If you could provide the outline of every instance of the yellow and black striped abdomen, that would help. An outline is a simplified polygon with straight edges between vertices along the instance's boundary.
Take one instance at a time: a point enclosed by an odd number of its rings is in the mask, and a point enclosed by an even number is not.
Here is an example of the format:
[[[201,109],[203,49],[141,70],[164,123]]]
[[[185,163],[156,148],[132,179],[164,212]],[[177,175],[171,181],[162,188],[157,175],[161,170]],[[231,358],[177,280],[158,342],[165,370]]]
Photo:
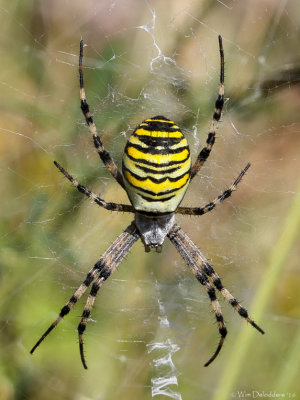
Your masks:
[[[188,185],[190,174],[191,161],[189,148],[186,139],[178,126],[171,121],[161,116],[156,116],[142,122],[135,130],[129,139],[124,150],[123,163],[123,172],[126,190],[133,206],[137,211],[155,213],[165,213],[175,211],[183,197]]]

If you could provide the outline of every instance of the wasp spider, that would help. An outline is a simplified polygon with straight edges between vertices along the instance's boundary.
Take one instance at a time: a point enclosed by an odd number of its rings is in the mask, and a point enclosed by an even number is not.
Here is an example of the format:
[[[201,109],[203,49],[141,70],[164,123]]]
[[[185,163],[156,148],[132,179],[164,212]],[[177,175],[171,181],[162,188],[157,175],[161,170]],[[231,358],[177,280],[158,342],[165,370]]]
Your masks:
[[[222,348],[227,332],[215,288],[228,301],[236,311],[263,335],[264,331],[249,317],[247,311],[223,285],[218,275],[201,252],[175,221],[175,214],[194,215],[202,215],[212,210],[217,204],[222,202],[232,194],[250,166],[249,162],[229,188],[205,206],[192,208],[179,206],[190,182],[198,172],[209,156],[215,141],[216,128],[220,119],[224,101],[224,55],[221,35],[219,37],[220,67],[220,83],[211,125],[205,145],[192,166],[188,143],[180,129],[174,122],[162,116],[145,119],[133,132],[125,147],[121,173],[109,154],[105,149],[98,134],[86,100],[83,79],[82,65],[83,53],[83,41],[80,42],[79,68],[81,108],[92,136],[95,147],[105,166],[128,195],[131,205],[107,202],[82,185],[74,178],[56,161],[54,163],[61,173],[81,192],[100,206],[107,210],[134,213],[134,220],[106,251],[87,274],[86,278],[70,299],[62,308],[57,318],[40,338],[31,350],[33,352],[60,321],[64,316],[68,314],[90,285],[92,285],[78,328],[80,356],[83,366],[87,368],[83,348],[83,336],[97,293],[103,284],[116,269],[136,241],[140,238],[144,244],[146,253],[153,247],[158,253],[162,251],[162,246],[166,237],[172,242],[199,282],[207,291],[217,323],[220,335],[219,343],[215,352],[204,366],[208,366],[216,357]]]

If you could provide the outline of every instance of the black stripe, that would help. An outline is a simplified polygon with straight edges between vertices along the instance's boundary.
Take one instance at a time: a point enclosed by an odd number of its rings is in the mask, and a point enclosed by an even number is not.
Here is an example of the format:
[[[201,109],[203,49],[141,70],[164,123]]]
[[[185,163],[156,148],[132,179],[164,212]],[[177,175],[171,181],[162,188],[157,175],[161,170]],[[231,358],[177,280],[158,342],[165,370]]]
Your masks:
[[[139,125],[136,129],[142,128],[143,129],[151,131],[163,131],[168,132],[176,130],[176,131],[180,129],[172,127],[176,124],[173,124],[175,123],[166,118],[162,116],[154,116],[156,117],[148,118],[149,119],[143,121],[142,124],[148,124],[144,126]],[[154,120],[161,120],[159,121],[152,121]]]
[[[77,330],[80,335],[82,335],[86,328],[86,325],[83,323],[79,323]]]
[[[211,276],[214,272],[213,268],[206,262],[203,265],[204,273],[208,275],[209,276]]]
[[[177,167],[162,170],[162,171],[145,167],[142,166],[135,163],[135,167],[147,173],[157,174],[161,174],[163,175],[174,172],[180,168],[179,166]],[[124,165],[123,168],[124,170]]]
[[[98,291],[100,287],[100,286],[96,281],[92,286],[92,288],[90,292],[90,295],[94,297],[96,297]]]
[[[220,291],[223,289],[223,286],[219,277],[214,279],[213,278],[213,283],[216,288]]]
[[[111,275],[111,271],[107,268],[105,268],[101,271],[100,276],[100,278],[104,278],[102,279],[107,280],[110,275]]]
[[[70,307],[68,305],[64,305],[66,306],[63,306],[61,310],[59,315],[61,316],[59,317],[64,317],[66,315],[70,312]]]
[[[82,316],[82,318],[88,318],[90,314],[90,310],[86,309],[84,309]]]
[[[83,283],[87,288],[90,284],[91,284],[94,279],[93,274],[90,272],[89,272],[86,277],[86,278]]]
[[[105,267],[106,264],[104,260],[103,259],[99,259],[95,264],[93,270],[100,270],[104,267]]]
[[[226,327],[221,327],[219,330],[219,332],[221,336],[221,337],[225,338],[227,334],[227,330]]]
[[[85,99],[83,100],[81,100],[81,109],[84,114],[90,113],[89,112],[89,106]]]
[[[222,195],[219,195],[217,199],[220,200],[220,199],[224,200],[229,197],[232,193],[232,190],[230,189],[226,189],[228,190],[224,191]]]
[[[144,181],[148,179],[154,183],[155,183],[159,184],[164,182],[167,180],[169,180],[171,182],[176,182],[180,179],[181,179],[187,174],[189,174],[189,170],[185,172],[181,175],[177,177],[169,177],[169,176],[162,178],[158,179],[150,176],[142,177],[134,173],[130,170],[125,167],[123,167],[123,170],[125,170],[130,173],[133,177],[140,181]]]
[[[215,288],[211,287],[207,290],[207,292],[211,301],[213,301],[217,300],[216,294],[214,289]]]
[[[222,108],[224,104],[224,97],[223,95],[219,95],[215,103],[215,108],[218,110],[222,110]]]
[[[169,147],[175,145],[179,143],[183,140],[183,137],[179,138],[160,137],[156,137],[144,135],[141,135],[133,133],[133,135],[131,136],[137,137],[140,141],[148,146],[156,147],[159,146]]]
[[[156,212],[140,211],[139,209],[138,213],[149,217],[158,217],[169,215],[174,213],[172,212]],[[168,200],[173,197],[174,197],[174,195],[165,199]],[[147,200],[149,199],[145,196],[140,196]],[[150,198],[150,200],[148,201],[152,201],[154,200]]]
[[[202,274],[201,271],[197,270],[195,275],[197,280],[203,285],[205,285],[209,283],[205,275]]]
[[[90,191],[86,188],[80,184],[78,184],[77,189],[78,191],[84,194],[87,194],[89,196],[91,195],[91,191]]]
[[[189,147],[187,146],[180,147],[176,149],[164,148],[159,150],[152,147],[144,147],[136,144],[132,144],[129,139],[127,143],[124,151],[128,154],[128,150],[127,152],[128,147],[132,147],[136,149],[145,154],[151,154],[153,155],[158,154],[162,155],[175,154],[181,153],[182,151],[187,150],[189,155]]]
[[[223,316],[220,314],[216,314],[216,320],[219,322],[224,322]]]
[[[75,304],[78,300],[78,298],[73,295],[70,299],[69,302]]]
[[[234,307],[236,307],[238,304],[237,300],[234,298],[230,300],[229,299],[230,304]]]
[[[164,163],[156,163],[149,161],[145,159],[135,158],[129,155],[127,151],[126,153],[126,149],[125,147],[126,156],[130,159],[136,162],[151,166],[159,168],[166,166],[176,165],[181,164],[185,162],[189,159],[190,155],[189,153],[186,158],[180,161],[171,161]]]
[[[139,194],[143,199],[149,202],[157,202],[155,201],[163,202],[167,201],[173,198],[174,196],[175,198],[175,194],[165,198],[159,199],[155,199]],[[154,213],[152,214],[156,216],[159,215],[165,215],[162,213]],[[145,214],[149,215],[148,214],[144,212],[141,214]],[[150,212],[149,214],[151,214]],[[169,214],[168,212],[167,214]]]
[[[246,318],[248,317],[248,313],[246,309],[242,307],[238,310],[238,312],[242,317]]]

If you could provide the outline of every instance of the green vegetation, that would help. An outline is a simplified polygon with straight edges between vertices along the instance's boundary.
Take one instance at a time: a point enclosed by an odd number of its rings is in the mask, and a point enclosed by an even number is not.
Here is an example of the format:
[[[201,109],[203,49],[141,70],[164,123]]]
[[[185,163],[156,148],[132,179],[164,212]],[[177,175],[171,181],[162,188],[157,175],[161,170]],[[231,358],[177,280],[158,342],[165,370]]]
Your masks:
[[[1,298],[0,399],[60,400],[113,399],[151,399],[157,378],[177,377],[178,384],[168,384],[156,399],[170,398],[170,392],[180,393],[183,400],[208,399],[228,399],[250,393],[276,393],[300,397],[300,388],[297,376],[299,368],[299,176],[299,83],[298,30],[300,14],[297,0],[286,2],[257,1],[229,2],[167,0],[147,2],[128,0],[120,2],[42,1],[2,1],[0,9],[1,30],[0,163],[1,179],[0,258]],[[85,303],[84,297],[31,357],[29,350],[79,285],[92,265],[130,222],[130,215],[111,213],[98,208],[82,197],[52,165],[56,159],[81,182],[109,201],[128,202],[125,195],[99,161],[79,107],[78,54],[80,37],[85,41],[84,75],[87,97],[105,146],[119,166],[126,139],[137,124],[147,117],[160,114],[173,119],[182,127],[190,144],[194,159],[201,144],[205,142],[218,86],[219,60],[217,35],[223,35],[225,54],[225,90],[228,97],[212,155],[191,186],[183,203],[188,206],[205,204],[228,186],[249,160],[253,164],[236,193],[214,212],[198,218],[179,218],[180,223],[218,271],[224,284],[242,303],[266,333],[263,337],[244,321],[222,300],[221,304],[229,334],[221,353],[208,369],[202,367],[216,349],[218,332],[206,293],[195,280],[170,244],[165,244],[162,254],[145,254],[142,244],[138,242],[116,272],[100,291],[85,336],[85,350],[89,369],[85,372],[80,362],[76,329]],[[156,360],[164,357],[166,362],[160,365]]]

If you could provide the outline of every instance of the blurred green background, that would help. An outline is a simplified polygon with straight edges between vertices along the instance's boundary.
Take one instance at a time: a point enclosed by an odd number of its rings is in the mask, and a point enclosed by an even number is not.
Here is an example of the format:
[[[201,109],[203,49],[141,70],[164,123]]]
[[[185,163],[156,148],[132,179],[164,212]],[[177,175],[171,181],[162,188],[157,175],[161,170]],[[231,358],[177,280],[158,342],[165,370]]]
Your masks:
[[[132,399],[169,398],[191,400],[203,398],[222,400],[249,394],[248,399],[271,393],[300,400],[299,371],[300,330],[299,317],[299,171],[300,167],[299,80],[299,31],[300,9],[298,0],[190,1],[173,0],[71,1],[15,0],[1,3],[0,154],[1,184],[1,251],[0,255],[1,301],[0,399]],[[81,301],[31,357],[29,351],[85,277],[86,273],[110,244],[130,222],[131,216],[107,212],[84,199],[54,167],[52,161],[57,160],[81,182],[109,201],[127,202],[126,196],[100,163],[79,107],[78,70],[78,51],[80,37],[85,43],[84,73],[87,96],[104,144],[119,166],[126,140],[136,125],[145,118],[160,114],[175,120],[186,133],[194,158],[205,141],[216,98],[219,75],[218,33],[223,36],[226,72],[225,89],[227,99],[212,155],[190,187],[182,204],[200,206],[211,200],[229,185],[249,160],[253,164],[236,193],[220,207],[206,216],[178,218],[179,222],[212,263],[226,286],[247,308],[266,333],[263,337],[248,325],[222,300],[223,311],[229,332],[223,351],[210,367],[202,368],[217,346],[218,332],[206,293],[195,280],[168,241],[161,254],[146,254],[139,241],[116,272],[100,291],[85,336],[86,357],[89,368],[86,372],[80,363],[76,328],[86,299]]]

